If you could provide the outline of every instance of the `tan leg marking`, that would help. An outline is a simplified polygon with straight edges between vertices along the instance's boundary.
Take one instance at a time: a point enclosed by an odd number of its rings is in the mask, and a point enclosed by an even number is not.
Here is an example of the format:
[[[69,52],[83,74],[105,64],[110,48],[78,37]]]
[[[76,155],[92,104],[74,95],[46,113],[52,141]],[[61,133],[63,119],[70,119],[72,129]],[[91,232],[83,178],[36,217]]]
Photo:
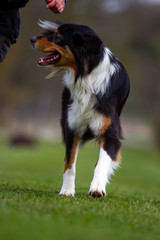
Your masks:
[[[100,134],[104,134],[105,132],[111,124],[111,118],[107,116],[108,117],[104,117],[103,119],[103,123],[101,128],[100,129]]]
[[[78,138],[75,137],[73,141],[73,144],[70,157],[69,162],[67,162],[67,157],[65,157],[65,164],[64,173],[67,169],[71,169],[72,168],[72,164],[73,164],[75,160],[76,154],[78,143]]]
[[[121,161],[121,150],[120,148],[116,155],[115,159],[113,161],[120,163]]]

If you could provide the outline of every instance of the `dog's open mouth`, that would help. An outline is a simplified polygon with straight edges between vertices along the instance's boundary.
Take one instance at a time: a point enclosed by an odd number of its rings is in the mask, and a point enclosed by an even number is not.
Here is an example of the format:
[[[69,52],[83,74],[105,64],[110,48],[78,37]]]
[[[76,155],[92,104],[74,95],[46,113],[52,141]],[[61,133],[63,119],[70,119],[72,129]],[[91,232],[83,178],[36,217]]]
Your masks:
[[[53,52],[49,55],[39,58],[37,62],[39,64],[37,65],[44,66],[53,65],[60,61],[61,57],[61,55],[56,51],[54,52]]]

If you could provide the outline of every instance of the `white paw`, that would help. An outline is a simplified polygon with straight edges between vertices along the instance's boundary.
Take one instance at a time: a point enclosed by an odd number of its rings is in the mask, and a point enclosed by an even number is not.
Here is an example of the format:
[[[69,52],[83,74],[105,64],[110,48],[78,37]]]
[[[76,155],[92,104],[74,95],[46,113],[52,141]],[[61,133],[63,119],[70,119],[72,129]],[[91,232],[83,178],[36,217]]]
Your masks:
[[[59,194],[61,195],[70,196],[74,196],[75,194],[75,190],[68,189],[64,189],[62,188]]]
[[[105,187],[104,187],[101,185],[98,184],[94,185],[92,183],[89,191],[89,195],[91,195],[93,197],[98,198],[102,197],[106,195],[106,192]]]

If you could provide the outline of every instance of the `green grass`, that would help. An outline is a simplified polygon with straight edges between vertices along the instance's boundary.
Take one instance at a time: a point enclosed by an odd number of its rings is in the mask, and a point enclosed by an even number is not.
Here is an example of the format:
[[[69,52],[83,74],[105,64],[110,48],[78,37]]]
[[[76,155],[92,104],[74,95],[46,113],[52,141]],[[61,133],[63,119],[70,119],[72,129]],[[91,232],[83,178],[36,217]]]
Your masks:
[[[92,177],[95,163],[98,156],[98,149],[93,145],[88,145],[84,148],[80,150],[77,166],[76,193],[76,197],[66,197],[58,195],[62,182],[64,149],[60,144],[42,143],[31,149],[27,149],[23,148],[19,149],[9,148],[5,143],[0,143],[0,239],[5,240],[25,240],[32,239],[37,240],[66,239],[77,240],[81,239],[94,240],[102,239],[106,240],[119,239],[137,239],[154,240],[159,239],[160,235],[160,161],[158,153],[151,150],[122,149],[122,166],[116,173],[107,189],[107,197],[99,199],[95,199],[87,195]]]

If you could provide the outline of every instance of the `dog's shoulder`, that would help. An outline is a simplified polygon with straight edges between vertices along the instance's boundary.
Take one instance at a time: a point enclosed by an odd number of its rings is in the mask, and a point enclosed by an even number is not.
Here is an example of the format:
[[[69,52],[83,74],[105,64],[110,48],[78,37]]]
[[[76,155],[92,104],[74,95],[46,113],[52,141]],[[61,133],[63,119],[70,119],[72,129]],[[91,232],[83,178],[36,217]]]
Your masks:
[[[104,113],[108,115],[114,107],[116,107],[118,114],[119,115],[120,115],[122,108],[126,101],[130,90],[130,83],[128,75],[126,70],[122,63],[119,60],[114,54],[109,51],[108,50],[108,55],[110,60],[110,64],[113,68],[114,70],[110,72],[109,78],[107,86],[103,90],[103,94],[102,91],[97,93],[96,95],[97,101],[96,106],[95,106],[97,110]]]

